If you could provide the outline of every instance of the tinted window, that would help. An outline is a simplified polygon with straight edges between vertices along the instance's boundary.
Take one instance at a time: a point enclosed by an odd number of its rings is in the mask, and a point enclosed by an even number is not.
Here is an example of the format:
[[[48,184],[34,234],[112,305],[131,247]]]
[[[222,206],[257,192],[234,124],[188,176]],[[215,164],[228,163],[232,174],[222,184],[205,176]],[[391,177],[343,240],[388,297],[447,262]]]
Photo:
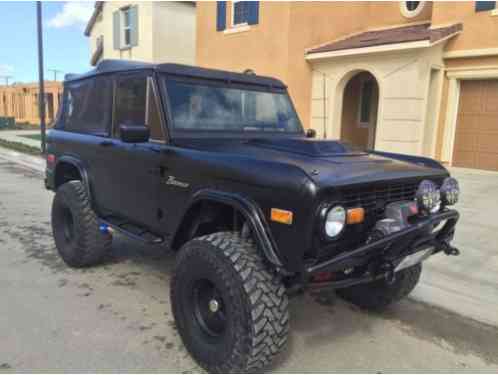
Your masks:
[[[302,128],[298,118],[286,93],[265,92],[261,91],[189,83],[167,79],[166,83],[173,120],[173,127],[177,130],[211,130],[249,132],[254,131],[285,132],[301,132]]]
[[[140,77],[128,77],[119,81],[116,94],[115,133],[117,136],[119,133],[119,126],[122,125],[137,125],[135,126],[145,125],[145,116],[147,87],[147,79],[144,75]]]
[[[110,78],[104,77],[99,77],[86,80],[67,83],[65,87],[64,110],[64,129],[68,131],[97,135],[107,135],[111,119],[112,107],[112,82]]]

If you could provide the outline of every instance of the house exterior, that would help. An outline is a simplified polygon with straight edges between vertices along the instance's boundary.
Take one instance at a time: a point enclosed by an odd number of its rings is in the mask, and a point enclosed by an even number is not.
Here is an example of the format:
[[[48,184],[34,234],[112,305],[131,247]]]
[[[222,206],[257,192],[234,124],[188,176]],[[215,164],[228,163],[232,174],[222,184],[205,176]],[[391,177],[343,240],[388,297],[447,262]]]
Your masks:
[[[38,107],[39,87],[38,83],[29,83],[27,84],[17,84],[0,86],[0,117],[14,117],[17,123],[29,123],[37,126],[40,122]],[[44,87],[45,93],[45,111],[47,124],[50,124],[56,117],[62,98],[62,83],[55,81],[45,81]]]
[[[287,83],[304,127],[315,129],[320,137],[341,139],[362,147],[394,152],[430,156],[453,166],[498,170],[498,13],[494,1],[440,2],[410,1],[394,2],[199,2],[197,6],[197,65],[239,71],[251,68],[259,74],[275,76]]]
[[[183,2],[179,1],[163,2],[153,2],[145,1],[127,2],[111,1],[107,2],[97,1],[92,15],[85,30],[85,35],[90,39],[90,64],[95,65],[103,59],[128,59],[149,62],[168,62],[188,64],[195,64],[196,11],[195,2]]]

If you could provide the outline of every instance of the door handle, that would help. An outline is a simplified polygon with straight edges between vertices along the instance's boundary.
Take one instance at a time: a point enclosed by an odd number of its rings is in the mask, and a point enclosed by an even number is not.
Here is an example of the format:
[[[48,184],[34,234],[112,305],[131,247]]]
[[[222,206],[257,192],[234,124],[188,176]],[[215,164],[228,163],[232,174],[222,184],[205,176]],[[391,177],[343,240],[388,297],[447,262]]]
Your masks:
[[[99,144],[100,146],[107,147],[114,146],[114,142],[107,140],[103,141],[102,140]]]
[[[155,167],[151,168],[148,170],[149,174],[161,176],[161,177],[164,176],[166,168],[162,166],[158,167]]]

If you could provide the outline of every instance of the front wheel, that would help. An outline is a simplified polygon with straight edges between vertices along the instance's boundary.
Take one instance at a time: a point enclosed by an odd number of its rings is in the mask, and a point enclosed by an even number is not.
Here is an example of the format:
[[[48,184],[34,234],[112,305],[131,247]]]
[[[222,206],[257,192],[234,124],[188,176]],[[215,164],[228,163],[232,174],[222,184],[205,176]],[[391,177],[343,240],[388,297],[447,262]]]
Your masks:
[[[381,310],[407,296],[415,287],[419,280],[422,269],[421,263],[415,265],[400,271],[395,274],[395,279],[392,283],[388,283],[385,279],[378,280],[370,283],[361,284],[342,289],[339,289],[335,292],[344,299],[362,308],[374,310]]]
[[[187,349],[195,360],[205,369],[210,372],[256,372],[268,365],[274,357],[286,344],[289,327],[288,301],[285,289],[279,277],[266,268],[252,241],[243,239],[237,233],[221,232],[197,238],[184,245],[180,251],[171,287],[171,303],[178,330]]]

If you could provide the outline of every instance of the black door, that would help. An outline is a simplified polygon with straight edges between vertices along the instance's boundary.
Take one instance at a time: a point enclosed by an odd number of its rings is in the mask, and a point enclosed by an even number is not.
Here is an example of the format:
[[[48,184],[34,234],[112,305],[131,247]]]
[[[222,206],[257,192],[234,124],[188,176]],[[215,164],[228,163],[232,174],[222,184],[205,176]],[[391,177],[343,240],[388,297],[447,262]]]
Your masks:
[[[160,165],[160,153],[164,140],[160,123],[156,121],[157,116],[151,115],[148,107],[152,106],[157,107],[153,101],[155,96],[149,95],[150,88],[152,81],[147,73],[122,74],[116,79],[113,127],[113,137],[109,145],[105,146],[108,158],[107,165],[109,177],[111,183],[105,187],[107,207],[111,212],[135,224],[142,225],[152,230],[159,228],[161,216],[158,205],[161,174]],[[119,125],[144,125],[149,127],[151,131],[151,139],[145,143],[130,144],[120,140]]]

